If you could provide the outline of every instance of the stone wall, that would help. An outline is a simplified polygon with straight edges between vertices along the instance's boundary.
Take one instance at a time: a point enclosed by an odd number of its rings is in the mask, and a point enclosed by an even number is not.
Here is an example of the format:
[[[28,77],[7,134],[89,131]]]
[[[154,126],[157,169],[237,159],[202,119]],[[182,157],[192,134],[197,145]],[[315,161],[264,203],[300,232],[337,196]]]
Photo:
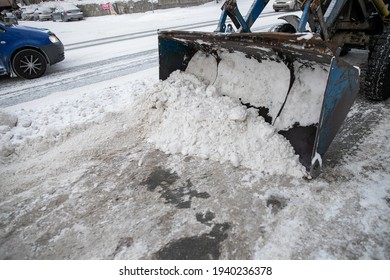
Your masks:
[[[83,12],[85,17],[95,16],[99,16],[117,14],[121,14],[140,13],[157,9],[161,9],[177,7],[186,7],[198,5],[213,1],[214,0],[146,0],[134,1],[130,0],[128,1],[121,1],[104,4],[103,5],[97,4],[89,4],[77,5]]]

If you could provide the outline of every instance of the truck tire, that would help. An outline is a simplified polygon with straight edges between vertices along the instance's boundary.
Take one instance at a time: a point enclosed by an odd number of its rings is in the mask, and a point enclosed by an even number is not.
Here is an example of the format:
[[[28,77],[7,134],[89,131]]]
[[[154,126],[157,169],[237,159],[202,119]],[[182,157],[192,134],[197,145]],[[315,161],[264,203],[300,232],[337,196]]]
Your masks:
[[[36,50],[30,49],[20,50],[12,59],[12,64],[13,70],[17,76],[27,79],[33,79],[41,77],[45,72],[47,67],[47,63],[45,57],[41,53]]]
[[[383,33],[378,40],[370,56],[368,63],[368,67],[365,80],[365,94],[367,98],[374,100],[380,101],[385,100],[390,97],[390,25],[385,27],[385,28]]]

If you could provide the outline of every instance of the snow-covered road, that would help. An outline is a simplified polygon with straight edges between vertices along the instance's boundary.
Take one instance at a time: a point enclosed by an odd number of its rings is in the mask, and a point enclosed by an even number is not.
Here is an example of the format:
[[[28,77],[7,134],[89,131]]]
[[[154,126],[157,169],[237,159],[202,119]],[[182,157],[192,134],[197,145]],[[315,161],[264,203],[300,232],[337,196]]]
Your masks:
[[[0,108],[13,105],[43,97],[56,92],[88,85],[101,81],[109,80],[115,77],[125,76],[139,71],[158,67],[157,30],[182,30],[213,31],[216,27],[218,22],[216,14],[210,14],[219,7],[213,3],[205,6],[198,10],[206,12],[199,18],[200,11],[192,14],[190,23],[183,24],[182,16],[174,18],[175,13],[168,13],[164,11],[157,11],[153,13],[149,13],[132,16],[126,15],[119,16],[121,20],[121,26],[113,16],[110,21],[105,22],[100,18],[90,18],[83,22],[72,22],[68,23],[56,22],[20,22],[20,24],[42,28],[47,28],[57,34],[64,43],[66,56],[66,60],[49,68],[45,76],[38,80],[30,81],[0,77],[1,84],[0,93]],[[275,18],[289,13],[276,13],[272,11],[267,11],[262,16],[264,23],[255,25],[253,31],[260,31],[268,30],[275,23]],[[143,15],[145,23],[147,20],[158,22],[153,24],[148,23],[141,27],[138,23],[140,15]],[[161,17],[166,18],[162,23]],[[247,8],[246,2],[243,8]]]
[[[213,2],[199,7],[158,11],[152,13],[94,18],[72,23],[31,23],[36,26],[47,24],[61,39],[68,48],[66,60],[50,69],[48,75],[36,81],[1,79],[0,134],[0,259],[390,259],[390,114],[389,101],[380,103],[368,102],[360,95],[342,129],[329,149],[322,173],[315,181],[302,178],[296,158],[289,149],[282,148],[283,140],[260,118],[249,111],[242,119],[239,114],[243,109],[238,101],[217,94],[218,89],[186,73],[178,73],[166,81],[158,81],[157,40],[155,36],[98,44],[100,39],[153,30],[163,21],[169,26],[186,25],[216,19],[220,7]],[[268,26],[276,17],[267,17],[263,24]],[[252,1],[242,0],[247,8]],[[7,99],[2,97],[7,93],[14,96]],[[260,147],[254,152],[250,147]]]
[[[114,78],[133,74],[146,69],[155,68],[158,66],[157,49],[153,49],[132,54],[127,54],[104,60],[99,60],[95,62],[91,62],[71,67],[66,67],[59,69],[55,66],[51,68],[49,73],[41,79],[32,81],[28,81],[16,79],[8,79],[1,84],[5,86],[0,93],[0,108],[5,107],[40,98],[56,92],[77,88],[103,81],[108,81]]]

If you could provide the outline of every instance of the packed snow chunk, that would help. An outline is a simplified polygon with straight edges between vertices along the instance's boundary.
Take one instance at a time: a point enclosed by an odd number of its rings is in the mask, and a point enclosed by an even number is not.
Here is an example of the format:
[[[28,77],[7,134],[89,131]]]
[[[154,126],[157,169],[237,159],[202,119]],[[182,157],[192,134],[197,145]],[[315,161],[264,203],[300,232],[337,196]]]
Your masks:
[[[276,175],[289,175],[299,177],[305,176],[305,169],[299,162],[298,157],[287,140],[275,131],[273,127],[267,123],[260,117],[255,109],[248,109],[240,103],[238,99],[220,95],[207,94],[209,86],[191,74],[175,71],[167,80],[159,82],[152,91],[144,95],[136,107],[137,114],[143,118],[142,122],[148,123],[147,140],[165,153],[189,155],[217,161],[223,163],[228,162],[237,167],[241,166],[267,174]],[[157,108],[156,103],[164,103]]]
[[[0,126],[6,126],[12,128],[16,126],[18,121],[18,117],[14,114],[2,111],[0,111]]]
[[[307,126],[318,123],[319,121],[322,105],[325,91],[329,73],[329,67],[314,64],[309,66],[296,62],[294,64],[294,71],[295,79],[285,104],[281,113],[274,123],[275,127],[279,130],[286,130],[292,127],[295,123],[299,123],[302,126]]]
[[[0,160],[3,157],[8,157],[14,153],[15,152],[15,148],[8,142],[1,139],[0,140]]]
[[[217,75],[217,61],[215,57],[209,54],[207,54],[201,51],[198,51],[190,61],[186,69],[186,72],[194,75],[201,79],[205,82],[209,84],[213,84],[216,79]]]
[[[240,106],[238,106],[236,107],[231,109],[229,113],[229,117],[231,120],[240,121],[242,122],[246,120],[247,115],[247,111],[244,107]]]
[[[244,53],[238,52],[231,53],[222,51],[219,55],[221,60],[218,65],[218,75],[216,80],[214,86],[219,89],[221,94],[227,95],[239,99],[244,103],[249,103],[253,106],[258,107],[265,107],[269,109],[269,116],[275,119],[281,108],[288,92],[290,84],[290,71],[286,65],[282,62],[273,61],[264,59],[260,62],[253,58],[248,58]]]

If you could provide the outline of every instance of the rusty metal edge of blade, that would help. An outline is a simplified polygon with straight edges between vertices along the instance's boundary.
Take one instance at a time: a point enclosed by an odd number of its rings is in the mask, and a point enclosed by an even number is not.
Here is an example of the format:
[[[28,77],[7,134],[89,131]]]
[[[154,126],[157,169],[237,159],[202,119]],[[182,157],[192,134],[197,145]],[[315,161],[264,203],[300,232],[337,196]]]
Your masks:
[[[227,33],[184,31],[158,31],[158,38],[170,39],[190,44],[204,45],[208,45],[212,48],[220,48],[230,50],[239,50],[243,48],[247,50],[252,49],[252,52],[259,51],[266,52],[267,48],[275,52],[283,53],[292,55],[298,59],[313,61],[330,65],[331,58],[336,55],[336,48],[332,45],[324,41],[318,34],[304,33],[293,34],[287,33],[264,32],[244,33]]]

